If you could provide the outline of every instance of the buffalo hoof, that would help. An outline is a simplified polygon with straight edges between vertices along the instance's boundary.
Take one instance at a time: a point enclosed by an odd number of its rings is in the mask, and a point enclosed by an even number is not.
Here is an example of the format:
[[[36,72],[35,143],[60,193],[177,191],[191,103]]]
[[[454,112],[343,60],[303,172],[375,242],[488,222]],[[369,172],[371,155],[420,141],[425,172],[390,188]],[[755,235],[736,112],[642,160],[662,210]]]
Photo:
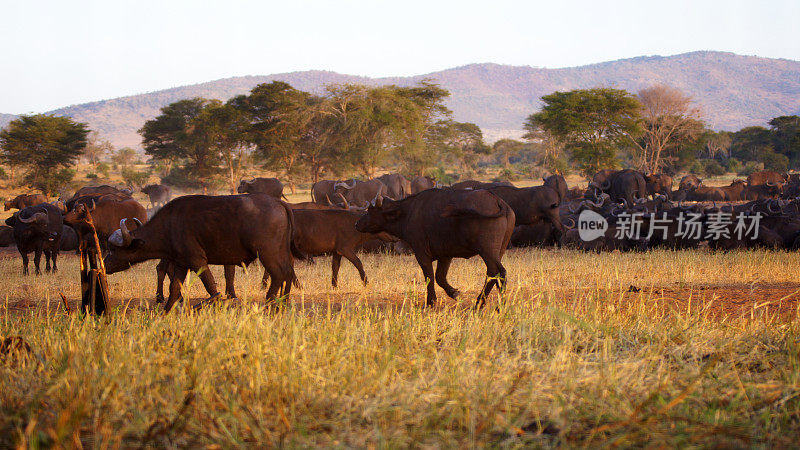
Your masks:
[[[448,296],[453,299],[457,299],[457,298],[461,293],[460,291],[456,289],[451,289],[453,290],[445,291]]]
[[[156,297],[156,304],[160,304],[165,302],[165,298],[164,298],[163,294],[157,294]]]
[[[222,294],[218,294],[201,301],[195,305],[193,306],[193,310],[199,310],[209,305],[211,305],[215,303],[222,298]]]

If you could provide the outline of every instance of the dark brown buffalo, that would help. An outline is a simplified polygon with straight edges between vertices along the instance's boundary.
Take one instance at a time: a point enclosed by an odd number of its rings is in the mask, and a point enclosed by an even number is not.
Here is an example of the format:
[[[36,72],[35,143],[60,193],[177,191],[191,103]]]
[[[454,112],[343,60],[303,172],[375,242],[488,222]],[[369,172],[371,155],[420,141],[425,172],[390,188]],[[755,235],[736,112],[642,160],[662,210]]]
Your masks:
[[[664,174],[650,174],[645,176],[647,195],[649,196],[664,195],[670,198],[672,193],[673,179],[671,176]]]
[[[415,194],[423,191],[429,189],[435,188],[438,184],[433,178],[425,176],[416,176],[411,182],[411,194]]]
[[[610,195],[612,200],[620,202],[625,201],[629,204],[634,204],[640,200],[644,200],[647,195],[646,182],[643,175],[639,172],[631,169],[626,169],[614,173],[607,179],[610,183],[610,187],[606,192]]]
[[[13,229],[13,227],[6,225],[0,225],[0,247],[8,247],[15,244]]]
[[[683,190],[686,191],[695,189],[701,186],[703,181],[693,174],[689,174],[681,178],[679,185],[679,190]]]
[[[398,240],[384,232],[376,233],[358,232],[354,226],[362,214],[355,213],[348,211],[330,209],[326,211],[320,210],[294,210],[295,228],[295,242],[300,251],[310,256],[332,254],[332,285],[336,287],[341,258],[344,257],[356,267],[363,282],[366,286],[367,278],[363,266],[356,253],[362,244],[372,239],[377,239],[387,242],[393,242]]]
[[[14,199],[4,202],[4,210],[7,211],[11,209],[19,209],[21,210],[28,207],[38,205],[47,201],[47,199],[44,195],[40,194],[23,194],[15,197]]]
[[[764,184],[758,185],[749,185],[744,188],[742,192],[742,200],[756,200],[776,198],[780,196],[782,189],[782,185],[780,184],[769,181]]]
[[[499,186],[486,189],[496,195],[512,208],[515,213],[515,225],[532,225],[542,221],[550,222],[560,234],[564,229],[559,216],[559,209],[560,199],[558,193],[549,187],[543,186],[520,188],[505,186]]]
[[[725,200],[730,201],[738,201],[743,200],[743,194],[746,187],[744,180],[733,180],[729,186],[720,187],[719,189],[723,191],[725,195]]]
[[[605,169],[599,171],[594,175],[590,184],[595,186],[603,191],[607,191],[611,187],[611,183],[609,179],[612,175],[618,172],[617,170],[609,169]]]
[[[538,247],[555,245],[558,241],[557,234],[555,228],[551,223],[542,221],[533,225],[519,225],[515,226],[510,243],[512,247],[529,247],[534,246]]]
[[[543,185],[549,187],[559,194],[559,201],[562,202],[566,200],[568,188],[567,184],[563,176],[555,174],[547,177],[543,177]]]
[[[339,207],[326,204],[322,204],[313,202],[301,202],[299,203],[287,203],[290,208],[294,210],[303,209],[318,210],[343,209]]]
[[[264,279],[269,275],[270,281],[267,298],[271,302],[278,295],[288,295],[292,284],[297,282],[293,266],[294,256],[303,257],[292,242],[293,228],[293,214],[288,205],[266,194],[219,196],[192,195],[176,198],[158,211],[149,222],[130,232],[123,219],[120,223],[120,228],[109,238],[110,250],[105,259],[106,269],[110,275],[147,260],[156,259],[166,260],[174,264],[174,271],[170,285],[170,294],[164,310],[169,311],[181,295],[181,286],[189,270],[196,271],[211,299],[219,295],[214,278],[207,265],[248,265],[258,258],[265,268]]]
[[[788,180],[788,175],[773,171],[766,170],[764,171],[754,172],[747,176],[747,182],[748,186],[755,186],[769,184],[767,183],[782,185]]]
[[[322,180],[314,183],[311,189],[311,197],[313,202],[318,204],[331,205],[332,199],[335,195],[334,188],[337,181],[329,180]]]
[[[52,270],[57,272],[57,261],[63,224],[61,211],[55,206],[48,203],[42,203],[35,206],[25,208],[6,220],[6,224],[14,228],[14,239],[18,250],[22,258],[23,266],[23,274],[28,275],[28,253],[35,252],[34,258],[35,274],[40,274],[40,262],[42,253],[46,254],[46,271],[50,272],[52,259]]]
[[[386,196],[395,200],[399,200],[412,193],[411,185],[410,181],[403,176],[395,173],[393,174],[387,174],[377,177],[376,179],[382,182],[386,187]]]
[[[62,233],[60,245],[60,251],[70,251],[77,250],[79,245],[79,240],[77,235],[74,229],[70,226],[65,224],[62,228]]]
[[[500,262],[513,232],[515,218],[513,210],[497,196],[486,190],[430,189],[398,201],[386,200],[376,202],[356,224],[356,229],[362,232],[373,233],[386,232],[407,242],[413,250],[427,283],[427,306],[433,306],[437,302],[433,280],[443,288],[448,296],[455,298],[458,291],[447,282],[447,273],[453,258],[469,258],[478,254],[487,266],[487,279],[476,303],[476,308],[483,306],[490,291],[496,285],[502,292],[506,277],[506,270]],[[434,277],[433,261],[438,261]]]
[[[85,222],[87,210],[91,215],[101,246],[105,249],[107,240],[119,227],[120,221],[124,219],[136,219],[142,222],[147,221],[147,213],[144,207],[135,200],[131,198],[121,200],[115,195],[103,195],[96,197],[82,197],[76,200],[73,205],[64,217],[64,222],[74,228],[80,240],[90,243],[89,247],[93,248],[91,243],[93,239],[90,228]]]
[[[146,194],[149,198],[151,208],[165,205],[171,198],[171,187],[161,184],[151,184],[153,185],[148,185],[142,188],[141,191]]]
[[[454,189],[485,189],[500,186],[507,186],[514,187],[510,182],[483,182],[475,180],[466,180],[454,184],[450,187]]]
[[[351,205],[358,207],[365,207],[379,197],[386,197],[387,192],[387,188],[381,181],[376,179],[365,181],[351,180],[336,182],[334,186],[334,193],[337,197],[340,195]],[[338,204],[337,198],[331,198],[332,201]]]
[[[280,200],[283,194],[284,185],[276,178],[263,178],[259,177],[248,181],[246,180],[241,180],[239,185],[237,188],[237,192],[241,194],[250,193],[263,193]]]
[[[693,190],[687,192],[686,200],[693,201],[722,201],[726,200],[726,194],[722,189],[714,187],[701,186]]]

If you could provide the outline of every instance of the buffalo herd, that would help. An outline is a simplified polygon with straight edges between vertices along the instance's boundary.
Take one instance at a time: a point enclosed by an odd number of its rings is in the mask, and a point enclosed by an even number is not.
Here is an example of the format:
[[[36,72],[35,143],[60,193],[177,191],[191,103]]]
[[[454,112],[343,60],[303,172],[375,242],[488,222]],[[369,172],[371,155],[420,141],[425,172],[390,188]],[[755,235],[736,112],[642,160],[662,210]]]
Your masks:
[[[284,299],[298,283],[293,261],[331,254],[331,283],[335,288],[342,257],[354,265],[365,285],[368,278],[358,251],[408,252],[414,255],[427,282],[427,306],[436,305],[435,282],[453,299],[459,291],[446,281],[452,259],[479,256],[486,266],[486,279],[474,306],[482,307],[493,287],[503,290],[507,274],[501,260],[508,247],[561,246],[593,251],[707,247],[721,250],[756,247],[795,249],[800,246],[800,177],[768,171],[752,173],[746,180],[734,180],[729,186],[711,187],[693,175],[682,176],[675,190],[672,176],[627,170],[599,170],[585,189],[569,188],[561,175],[545,177],[541,186],[520,188],[506,182],[463,181],[446,187],[428,177],[407,178],[391,173],[369,180],[323,180],[312,184],[310,202],[292,203],[283,200],[283,183],[274,178],[242,179],[234,196],[185,195],[173,199],[169,186],[151,184],[141,189],[149,198],[152,215],[132,196],[133,191],[107,186],[85,187],[50,204],[42,194],[25,194],[5,202],[5,209],[19,209],[0,229],[0,247],[15,244],[23,260],[23,273],[28,274],[28,255],[33,252],[35,271],[39,275],[41,254],[46,256],[46,271],[56,271],[58,251],[94,248],[89,216],[99,239],[107,273],[112,274],[147,260],[156,260],[156,297],[167,312],[181,299],[182,285],[189,271],[196,272],[212,301],[221,296],[208,265],[224,265],[227,297],[235,297],[235,268],[258,260],[264,268],[263,282],[270,302]],[[587,238],[582,227],[588,217],[601,222],[600,231]],[[736,221],[748,221],[748,238],[741,237],[744,226]],[[163,294],[163,281],[170,279],[167,299]],[[685,229],[690,222],[693,226],[691,234]]]

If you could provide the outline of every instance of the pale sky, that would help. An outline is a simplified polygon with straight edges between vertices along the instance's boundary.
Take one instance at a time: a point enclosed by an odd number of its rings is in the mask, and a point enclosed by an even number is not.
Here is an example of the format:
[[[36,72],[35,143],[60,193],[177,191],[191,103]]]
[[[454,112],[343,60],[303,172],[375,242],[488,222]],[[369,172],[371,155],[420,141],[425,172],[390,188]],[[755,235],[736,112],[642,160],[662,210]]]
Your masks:
[[[699,50],[715,50],[767,57],[800,60],[800,0],[726,1],[691,0],[633,1],[574,0],[518,1],[491,0],[442,2],[433,0],[369,1],[204,1],[200,0],[74,1],[0,0],[0,114],[42,112],[60,107],[235,76],[260,75],[314,69],[374,77],[416,75],[467,64],[488,62],[553,68],[574,66],[644,55],[670,55]]]

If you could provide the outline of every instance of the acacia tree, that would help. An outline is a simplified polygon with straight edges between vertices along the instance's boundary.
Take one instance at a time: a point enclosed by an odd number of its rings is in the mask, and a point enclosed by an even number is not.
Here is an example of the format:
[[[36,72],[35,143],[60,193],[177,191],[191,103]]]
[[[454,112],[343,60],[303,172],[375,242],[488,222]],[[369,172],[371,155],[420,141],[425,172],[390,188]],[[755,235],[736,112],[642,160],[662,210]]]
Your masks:
[[[282,171],[293,193],[295,189],[295,179],[301,165],[305,134],[313,115],[308,107],[314,98],[309,93],[295,89],[286,82],[274,81],[270,83],[261,84],[252,89],[248,96],[236,99],[233,103],[248,114],[251,124],[247,137],[255,146],[260,157],[265,161],[267,166],[277,171]]]
[[[0,134],[0,146],[3,161],[11,167],[20,168],[25,171],[24,181],[30,186],[39,189],[46,194],[53,194],[70,181],[74,175],[74,170],[69,169],[82,154],[87,144],[88,131],[86,124],[73,121],[71,118],[51,115],[39,114],[37,115],[24,115],[10,123]]]
[[[443,134],[440,138],[445,147],[444,150],[453,158],[460,168],[459,173],[460,179],[471,176],[475,171],[478,162],[481,156],[491,154],[492,148],[486,144],[483,140],[482,130],[476,124],[460,122],[450,120],[440,124],[440,129]]]
[[[159,160],[168,161],[171,168],[169,178],[170,183],[191,186],[196,185],[201,187],[205,194],[209,188],[215,185],[222,170],[220,166],[220,154],[214,146],[212,136],[213,132],[200,117],[202,111],[209,104],[219,104],[219,102],[200,98],[193,98],[172,103],[162,108],[159,116],[146,122],[139,132],[143,137],[143,143],[146,153]]]
[[[92,131],[88,136],[87,144],[84,150],[84,157],[88,163],[95,167],[97,166],[104,157],[113,153],[114,148],[110,141],[101,138],[97,131]]]
[[[638,138],[630,139],[637,150],[641,169],[651,173],[657,173],[662,166],[664,153],[669,149],[694,139],[703,131],[700,110],[692,105],[693,99],[672,87],[658,84],[638,91],[638,98],[641,105],[640,115],[641,119],[641,132]]]
[[[609,88],[595,88],[593,89],[558,92],[540,97],[544,104],[541,111],[528,117],[524,126],[526,130],[541,129],[562,142],[571,153],[583,173],[589,175],[603,168],[613,166],[616,162],[616,150],[626,141],[631,139],[639,133],[638,119],[641,106],[638,100],[626,91]]]
[[[370,87],[353,84],[331,85],[326,88],[329,108],[327,112],[329,119],[327,123],[330,142],[337,146],[343,154],[347,156],[350,164],[368,178],[372,178],[377,168],[383,165],[394,151],[409,143],[409,136],[415,135],[408,131],[423,122],[419,106],[408,96],[401,93],[400,88],[393,86]]]
[[[246,114],[234,106],[236,99],[226,104],[222,104],[218,102],[211,102],[205,106],[193,120],[192,125],[197,129],[202,129],[212,150],[218,153],[225,172],[229,189],[231,194],[235,193],[238,181],[243,175],[251,157],[253,146],[249,141],[247,133],[251,126],[250,121]]]
[[[404,128],[406,136],[404,145],[400,148],[399,155],[402,164],[409,173],[420,175],[425,175],[426,171],[434,166],[440,156],[433,150],[444,147],[441,138],[447,134],[441,127],[448,125],[453,112],[444,105],[444,101],[450,96],[450,92],[428,79],[424,79],[416,86],[397,88],[397,94],[411,100],[417,107],[416,111],[403,117],[405,121]]]

